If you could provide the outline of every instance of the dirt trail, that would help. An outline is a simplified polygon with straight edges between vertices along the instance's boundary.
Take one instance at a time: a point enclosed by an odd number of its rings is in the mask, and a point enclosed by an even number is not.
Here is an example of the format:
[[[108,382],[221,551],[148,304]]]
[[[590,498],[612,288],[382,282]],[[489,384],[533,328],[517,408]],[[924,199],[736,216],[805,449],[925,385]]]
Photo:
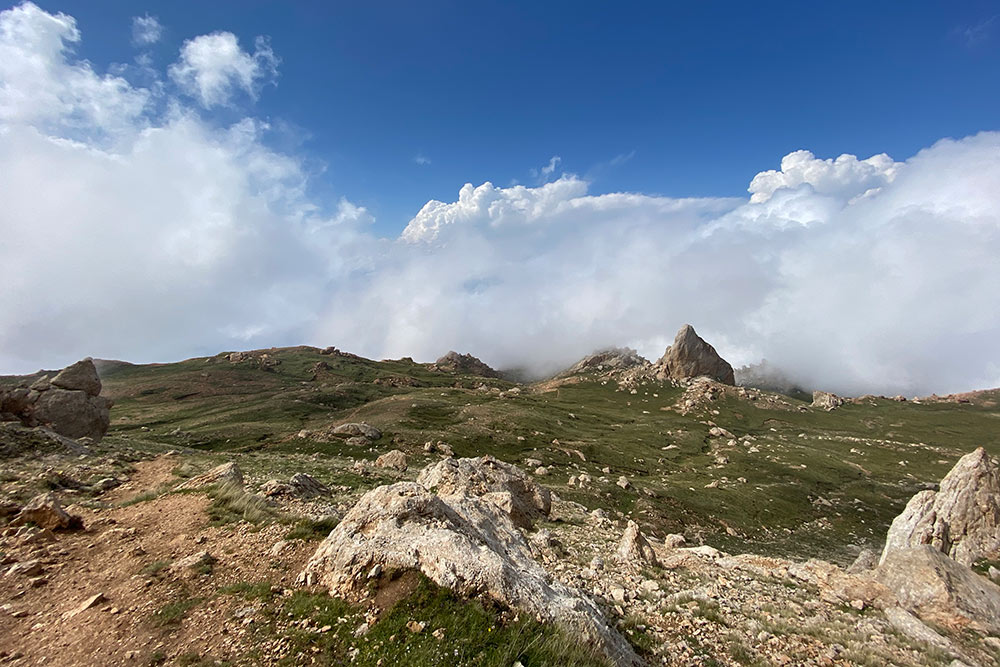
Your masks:
[[[246,601],[236,596],[219,594],[219,589],[230,584],[266,582],[287,588],[316,545],[298,541],[275,557],[270,549],[287,531],[287,526],[275,525],[254,531],[245,525],[210,526],[206,512],[211,501],[203,494],[172,494],[114,509],[94,510],[72,506],[66,508],[84,519],[85,531],[56,534],[53,539],[0,536],[0,547],[8,564],[38,558],[44,570],[38,579],[22,575],[0,576],[0,664],[35,665],[145,665],[155,658],[194,653],[224,660],[242,653],[241,620],[233,618],[233,609],[248,607]],[[128,499],[174,481],[171,471],[176,463],[170,456],[139,463],[130,483],[103,496],[105,501]],[[168,564],[204,549],[218,560],[208,574],[172,571]],[[182,620],[171,621],[160,612],[192,603]],[[104,599],[90,608],[75,614],[82,602],[99,593]]]

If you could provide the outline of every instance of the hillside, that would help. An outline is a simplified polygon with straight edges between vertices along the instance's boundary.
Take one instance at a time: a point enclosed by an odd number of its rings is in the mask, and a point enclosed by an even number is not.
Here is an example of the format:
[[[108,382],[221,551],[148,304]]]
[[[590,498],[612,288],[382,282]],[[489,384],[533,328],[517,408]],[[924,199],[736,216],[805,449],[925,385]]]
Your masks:
[[[885,664],[945,664],[956,654],[923,644],[886,627],[870,606],[816,600],[823,583],[789,575],[789,563],[817,559],[846,569],[864,549],[881,550],[888,527],[913,495],[936,484],[962,456],[980,446],[999,456],[1000,390],[960,398],[910,401],[871,397],[827,411],[784,395],[704,380],[657,380],[586,364],[556,379],[527,385],[404,360],[371,361],[330,349],[298,347],[223,354],[168,364],[99,363],[104,396],[114,400],[108,434],[82,458],[32,444],[0,461],[0,492],[10,501],[22,502],[52,488],[83,518],[88,532],[64,537],[47,551],[46,582],[26,589],[9,577],[0,579],[3,602],[42,616],[99,588],[111,606],[85,631],[56,615],[31,632],[52,641],[63,631],[71,643],[107,654],[108,664],[323,663],[444,664],[461,651],[464,664],[534,664],[601,659],[577,654],[561,631],[480,601],[464,601],[424,580],[415,580],[377,615],[293,583],[321,539],[366,492],[380,485],[411,479],[450,452],[457,458],[487,455],[514,464],[554,495],[552,513],[537,526],[552,535],[537,556],[551,574],[598,596],[609,616],[649,662],[671,664]],[[615,568],[610,560],[629,519],[659,552],[680,534],[688,546],[654,568]],[[228,461],[240,466],[248,491],[172,491],[182,480]],[[314,497],[277,492],[265,501],[268,479],[285,482],[301,472],[327,488]],[[170,563],[206,548],[217,561],[193,575],[174,576]],[[996,647],[951,633],[968,660],[996,660]],[[377,440],[332,433],[334,425],[366,423],[382,432]],[[11,638],[36,622],[0,615],[0,633]],[[711,549],[727,554],[753,554],[719,574]],[[38,657],[42,641],[17,640],[7,654]],[[83,654],[49,648],[49,662],[71,664]],[[0,543],[6,554],[25,547],[10,528]],[[499,640],[477,649],[473,637],[494,631]],[[110,644],[83,636],[95,630],[111,633]],[[3,379],[5,387],[33,382],[34,377]],[[413,619],[425,624],[419,632],[404,626]]]

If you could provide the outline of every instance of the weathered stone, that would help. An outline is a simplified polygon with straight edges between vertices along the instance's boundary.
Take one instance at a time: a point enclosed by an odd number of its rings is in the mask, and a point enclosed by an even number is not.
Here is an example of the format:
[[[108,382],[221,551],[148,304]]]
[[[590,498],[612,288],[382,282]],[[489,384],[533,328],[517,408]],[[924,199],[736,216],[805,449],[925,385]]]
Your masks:
[[[401,450],[392,450],[379,456],[375,462],[375,467],[388,468],[403,471],[407,470],[407,457]]]
[[[500,461],[489,455],[477,458],[445,459],[422,470],[417,479],[425,488],[435,490],[442,496],[462,493],[473,496],[482,496],[488,493],[507,492],[511,497],[511,517],[515,524],[523,528],[529,528],[535,519],[548,516],[551,509],[551,495],[549,491],[535,483],[525,472],[515,466]]]
[[[45,493],[35,497],[24,506],[13,521],[13,525],[20,525],[31,523],[52,530],[67,530],[83,528],[83,523],[81,518],[68,513],[63,509],[55,495],[51,493]]]
[[[617,551],[618,558],[623,562],[640,565],[659,566],[658,560],[652,547],[642,534],[637,523],[630,520],[627,525]]]
[[[664,546],[668,548],[680,548],[686,546],[686,540],[684,536],[679,534],[668,534],[663,538]]]
[[[218,466],[206,472],[191,478],[175,487],[175,490],[194,489],[199,488],[213,484],[230,484],[242,486],[244,482],[242,471],[236,463],[229,462]]]
[[[874,551],[870,549],[862,549],[847,571],[853,574],[857,574],[869,571],[873,569],[878,565],[879,555]]]
[[[971,453],[962,457],[941,482],[939,491],[921,491],[911,499],[902,513],[894,519],[888,532],[885,547],[880,559],[883,563],[892,550],[927,544],[965,565],[971,565],[981,559],[1000,560],[1000,469],[995,460],[981,447]]]
[[[363,437],[373,441],[380,439],[383,436],[380,430],[366,423],[346,423],[337,426],[332,429],[331,433],[335,435],[354,437]]]
[[[823,409],[827,411],[831,411],[839,407],[844,404],[844,399],[832,393],[821,391],[814,391],[811,407]]]
[[[48,425],[55,431],[70,438],[89,437],[99,441],[104,435],[110,423],[110,409],[112,401],[106,398],[89,394],[85,391],[53,388],[40,393],[33,406],[32,417],[36,423]]]
[[[450,350],[447,354],[437,360],[431,367],[433,370],[492,378],[497,378],[501,375],[489,366],[477,358],[469,354],[460,354]]]
[[[320,546],[299,577],[299,584],[322,584],[334,595],[358,600],[366,595],[371,583],[367,574],[378,564],[386,571],[418,570],[438,584],[466,596],[491,599],[504,606],[558,624],[606,653],[611,660],[620,665],[639,665],[638,658],[625,640],[608,625],[596,604],[578,592],[550,578],[532,558],[529,545],[506,512],[479,497],[469,496],[456,486],[450,495],[435,495],[419,483],[405,482],[379,487],[364,496]],[[451,474],[438,472],[436,478],[446,483]]]
[[[326,496],[332,493],[331,489],[310,475],[303,473],[295,473],[290,479],[289,484],[297,495],[303,497]]]
[[[208,552],[203,550],[176,561],[170,565],[170,570],[181,573],[210,566],[218,560]]]
[[[678,332],[673,343],[656,363],[654,367],[658,376],[662,378],[683,379],[706,376],[729,385],[735,385],[733,368],[716,351],[713,347],[697,335],[693,327],[685,323]]]
[[[892,549],[875,571],[876,578],[892,591],[902,606],[928,621],[952,627],[970,626],[989,633],[1000,633],[1000,587],[976,573],[970,568],[948,557],[931,545],[921,545],[915,547]]]
[[[52,385],[61,389],[82,391],[91,396],[98,396],[103,388],[92,359],[88,357],[65,368],[56,375],[51,381]]]

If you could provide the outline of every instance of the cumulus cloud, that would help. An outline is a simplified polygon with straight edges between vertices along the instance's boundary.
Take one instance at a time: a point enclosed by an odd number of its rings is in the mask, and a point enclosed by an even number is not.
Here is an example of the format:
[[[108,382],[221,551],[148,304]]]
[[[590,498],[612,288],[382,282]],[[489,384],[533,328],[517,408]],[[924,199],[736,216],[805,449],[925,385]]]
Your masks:
[[[255,100],[262,85],[276,79],[279,60],[264,37],[258,37],[255,42],[255,52],[251,54],[241,48],[237,37],[231,32],[217,32],[185,41],[181,49],[180,59],[169,68],[169,74],[174,82],[206,108],[228,104],[235,93],[241,90]]]
[[[156,115],[147,103],[149,93],[73,59],[69,47],[81,39],[72,18],[25,4],[0,14],[0,119],[0,261],[5,286],[0,295],[0,368],[7,372],[57,366],[87,355],[147,360],[298,340],[338,273],[352,270],[348,258],[365,254],[345,249],[368,240],[356,233],[370,215],[346,201],[325,214],[305,197],[306,175],[297,159],[268,150],[263,141],[269,127],[249,117],[219,128],[176,100],[168,100],[166,115]]]
[[[331,319],[319,328],[328,340],[357,341],[363,352],[431,358],[447,347],[473,351],[497,365],[552,369],[604,345],[629,344],[650,357],[659,356],[680,324],[690,322],[737,365],[768,358],[804,384],[849,393],[946,391],[1000,385],[1000,357],[994,342],[1000,334],[1000,314],[988,305],[1000,302],[1000,156],[1000,134],[986,133],[956,141],[945,139],[901,164],[883,156],[819,160],[802,151],[784,158],[781,171],[764,172],[753,180],[753,199],[673,199],[632,194],[587,195],[587,183],[569,176],[536,188],[464,185],[456,202],[428,202],[401,234],[406,245],[393,247],[339,308],[356,316]]]
[[[495,366],[553,370],[603,345],[632,345],[649,357],[659,356],[681,323],[690,322],[736,365],[766,358],[804,384],[845,393],[930,393],[1000,385],[1000,230],[1000,132],[944,140],[898,163],[885,155],[823,159],[798,150],[752,180],[749,197],[681,199],[630,193],[592,194],[587,180],[567,174],[534,187],[465,184],[454,201],[428,201],[396,240],[371,235],[371,213],[345,199],[326,205],[309,197],[309,175],[298,158],[268,148],[269,125],[249,115],[221,127],[203,107],[237,103],[234,92],[254,93],[278,59],[260,46],[252,57],[223,36],[236,70],[194,54],[226,32],[191,39],[181,57],[191,70],[174,78],[193,98],[178,96],[167,83],[146,89],[100,71],[72,54],[81,37],[73,19],[26,3],[0,14],[0,268],[0,370],[13,373],[59,366],[85,355],[145,361],[291,343],[330,344],[375,358],[405,356],[431,361],[448,349],[473,352]]]
[[[141,17],[137,16],[132,18],[132,41],[135,46],[149,46],[159,41],[163,32],[163,28],[159,21],[156,17],[147,14]]]
[[[413,158],[414,163],[421,166],[426,166],[431,164],[431,160],[422,154],[418,154],[417,156]]]

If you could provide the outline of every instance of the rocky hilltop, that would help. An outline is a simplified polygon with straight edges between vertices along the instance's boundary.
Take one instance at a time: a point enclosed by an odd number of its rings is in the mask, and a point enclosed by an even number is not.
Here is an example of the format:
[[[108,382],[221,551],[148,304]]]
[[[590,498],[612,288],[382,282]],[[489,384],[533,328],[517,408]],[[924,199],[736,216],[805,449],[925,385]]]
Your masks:
[[[431,369],[442,372],[463,374],[491,378],[500,378],[500,373],[471,354],[460,354],[454,351],[450,351],[431,365]]]
[[[723,369],[689,332],[673,345],[669,363],[651,364],[630,350],[606,350],[587,358],[562,377],[532,384],[485,376],[476,359],[460,354],[433,365],[407,359],[374,361],[336,350],[302,347],[233,352],[159,365],[106,364],[98,377],[86,360],[64,372],[0,379],[3,395],[60,390],[114,402],[105,438],[68,437],[7,410],[12,421],[0,425],[0,664],[205,665],[422,664],[511,665],[991,665],[1000,663],[997,442],[995,409],[1000,392],[983,392],[967,403],[789,396],[728,384],[705,372]],[[685,368],[696,376],[673,378],[664,368]]]

